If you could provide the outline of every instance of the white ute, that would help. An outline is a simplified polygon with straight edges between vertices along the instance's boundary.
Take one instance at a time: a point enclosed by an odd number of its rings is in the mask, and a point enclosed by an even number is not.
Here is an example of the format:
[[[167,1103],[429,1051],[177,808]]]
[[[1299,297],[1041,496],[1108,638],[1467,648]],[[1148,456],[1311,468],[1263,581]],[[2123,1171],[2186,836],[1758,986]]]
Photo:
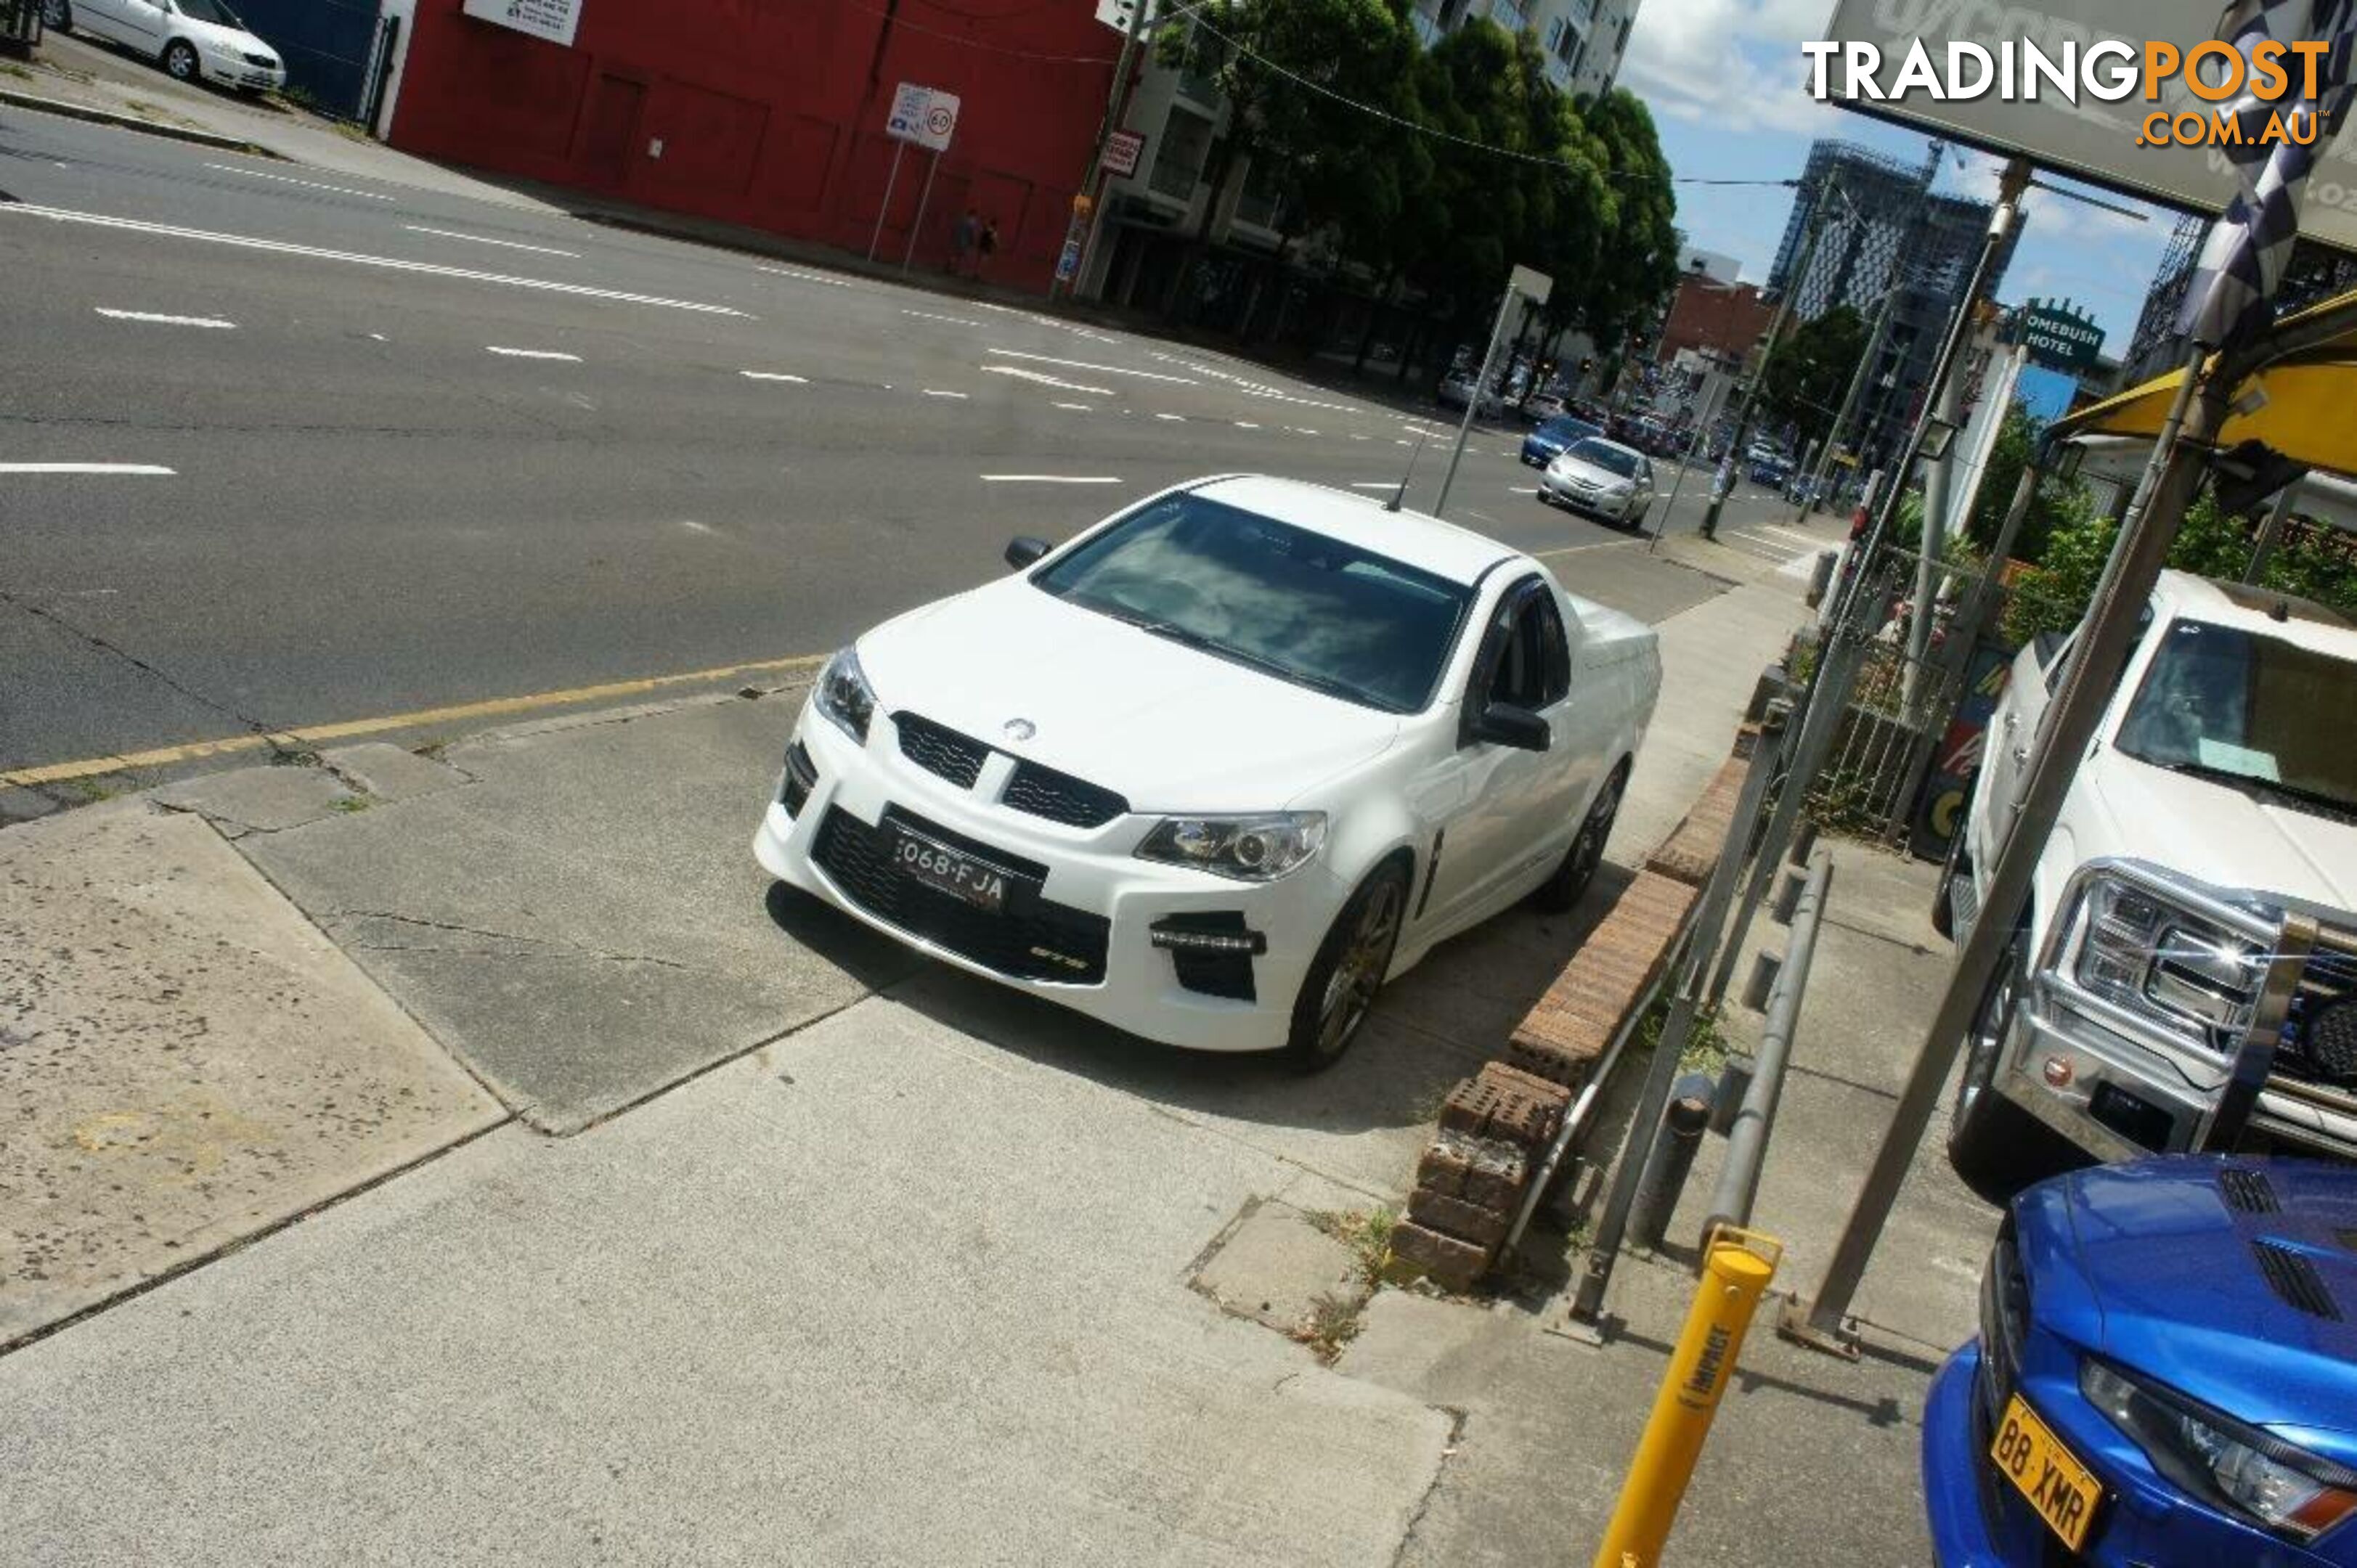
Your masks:
[[[1640,621],[1566,593],[1543,564],[1486,537],[1341,491],[1273,478],[1200,480],[1151,497],[1059,546],[1020,538],[1006,552],[1016,575],[913,610],[865,633],[823,671],[796,724],[753,848],[770,874],[934,957],[1158,1042],[1215,1051],[1285,1050],[1305,1069],[1331,1064],[1353,1040],[1380,986],[1440,941],[1530,896],[1568,908],[1593,879],[1659,690],[1656,635]]]
[[[2273,592],[2168,572],[2160,578],[2121,684],[2077,773],[2035,874],[2033,903],[1973,1027],[1948,1149],[1956,1171],[1982,1195],[2001,1199],[2061,1165],[2198,1147],[2218,1111],[2287,913],[2347,930],[2357,918],[2357,628],[2326,607]],[[2357,1159],[2357,966],[2325,958],[2310,961],[2247,1129],[2261,1144],[2304,1155]],[[1972,922],[1998,833],[2023,787],[2040,719],[2077,639],[2024,649],[1992,722],[1959,862],[1944,892],[1959,938]]]

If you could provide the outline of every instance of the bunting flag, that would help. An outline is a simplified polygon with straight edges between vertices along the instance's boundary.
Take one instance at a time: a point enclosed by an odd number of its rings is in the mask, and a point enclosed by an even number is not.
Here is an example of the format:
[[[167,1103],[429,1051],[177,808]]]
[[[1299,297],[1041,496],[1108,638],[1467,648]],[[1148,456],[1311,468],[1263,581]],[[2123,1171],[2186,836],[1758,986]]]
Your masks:
[[[2178,323],[2179,332],[2210,349],[2233,347],[2271,324],[2274,302],[2298,237],[2300,205],[2309,176],[2336,136],[2349,111],[2352,91],[2352,54],[2357,54],[2357,0],[2236,0],[2226,8],[2216,37],[2238,48],[2247,64],[2261,44],[2329,41],[2330,48],[2319,71],[2316,99],[2265,102],[2247,91],[2225,111],[2241,128],[2241,143],[2214,148],[2233,162],[2242,188],[2209,234]],[[2305,144],[2287,136],[2263,141],[2279,113],[2286,124],[2316,133]]]

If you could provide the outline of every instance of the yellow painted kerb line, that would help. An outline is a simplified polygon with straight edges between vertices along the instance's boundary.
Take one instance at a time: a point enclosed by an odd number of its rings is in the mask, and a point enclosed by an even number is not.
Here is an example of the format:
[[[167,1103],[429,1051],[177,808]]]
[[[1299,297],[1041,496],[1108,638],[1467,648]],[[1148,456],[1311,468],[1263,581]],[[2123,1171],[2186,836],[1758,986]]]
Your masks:
[[[817,669],[826,658],[820,654],[744,663],[694,671],[489,700],[363,719],[337,722],[267,734],[249,734],[147,750],[0,772],[0,788],[30,787],[89,778],[135,768],[161,767],[271,746],[307,748],[322,743],[409,728],[479,720],[540,709],[647,694],[673,687],[707,683],[750,674],[787,674]]]

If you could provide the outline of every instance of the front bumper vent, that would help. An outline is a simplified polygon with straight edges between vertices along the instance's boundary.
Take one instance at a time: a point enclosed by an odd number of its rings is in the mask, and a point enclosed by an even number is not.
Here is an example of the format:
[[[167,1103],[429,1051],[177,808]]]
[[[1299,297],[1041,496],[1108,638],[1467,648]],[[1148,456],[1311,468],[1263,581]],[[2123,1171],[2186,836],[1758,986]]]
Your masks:
[[[1198,993],[1246,1002],[1257,1001],[1253,959],[1267,950],[1266,935],[1249,929],[1241,912],[1211,912],[1166,917],[1148,929],[1152,946],[1170,951],[1178,983],[1186,989]]]

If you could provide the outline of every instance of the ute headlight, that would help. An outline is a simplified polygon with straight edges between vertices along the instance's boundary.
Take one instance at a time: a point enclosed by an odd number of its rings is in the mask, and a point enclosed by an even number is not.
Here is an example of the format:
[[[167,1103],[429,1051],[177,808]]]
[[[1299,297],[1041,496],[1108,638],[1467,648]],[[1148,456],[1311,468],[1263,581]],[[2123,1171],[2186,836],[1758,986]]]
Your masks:
[[[2227,928],[2139,886],[2105,878],[2092,884],[2082,904],[2082,934],[2073,972],[2077,983],[2090,993],[2217,1049],[2232,1050],[2249,1029],[2268,965],[2266,950]]]
[[[2180,1486],[2291,1541],[2307,1545],[2357,1510],[2357,1472],[2293,1446],[2177,1393],[2092,1359],[2082,1363],[2081,1391],[2104,1414],[2141,1447],[2158,1471]]]
[[[1135,852],[1138,858],[1189,866],[1240,881],[1268,882],[1284,876],[1312,858],[1322,845],[1327,832],[1327,816],[1318,812],[1279,812],[1243,816],[1180,817],[1164,819],[1146,836]]]
[[[875,695],[853,648],[846,647],[832,657],[822,671],[813,689],[812,700],[819,711],[854,739],[865,745],[877,704]]]

